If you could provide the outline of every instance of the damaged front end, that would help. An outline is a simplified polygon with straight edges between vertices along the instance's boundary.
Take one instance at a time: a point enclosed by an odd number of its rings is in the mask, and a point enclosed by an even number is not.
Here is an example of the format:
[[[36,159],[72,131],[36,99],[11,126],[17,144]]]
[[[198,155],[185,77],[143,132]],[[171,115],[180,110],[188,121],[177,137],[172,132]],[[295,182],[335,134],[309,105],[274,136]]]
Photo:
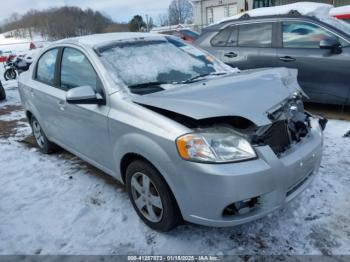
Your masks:
[[[201,134],[204,140],[207,131],[216,132],[213,128],[219,129],[230,137],[239,136],[245,140],[254,147],[266,145],[271,147],[275,154],[279,156],[310,135],[312,115],[305,111],[302,98],[306,95],[297,83],[297,71],[284,68],[273,69],[249,70],[236,75],[232,75],[212,79],[202,83],[194,83],[174,89],[142,96],[133,96],[134,102],[171,119],[191,129],[194,133]],[[325,129],[327,120],[319,117],[320,128]],[[231,129],[235,134],[227,134],[227,129],[223,130],[225,128]],[[211,148],[210,142],[215,143],[215,139],[205,142]]]
[[[321,129],[324,130],[327,123],[327,119],[317,116],[312,115],[304,110],[304,105],[302,99],[302,93],[297,92],[283,102],[272,108],[266,112],[267,117],[271,122],[271,124],[260,126],[256,126],[251,120],[238,116],[232,116],[216,117],[201,119],[196,119],[177,113],[163,109],[147,105],[141,105],[149,109],[165,116],[199,133],[214,128],[228,128],[233,129],[236,134],[240,136],[250,143],[253,147],[260,146],[270,146],[274,153],[279,157],[299,142],[308,137],[311,129],[311,117],[318,118]]]
[[[258,128],[252,138],[252,144],[259,146],[264,145],[269,145],[276,155],[279,156],[289,149],[294,144],[296,144],[309,135],[311,127],[310,120],[311,115],[305,112],[301,95],[296,92],[293,96],[283,103],[267,112],[267,117],[271,120],[272,124]]]
[[[267,112],[267,116],[271,120],[272,124],[270,125],[259,127],[251,138],[251,143],[256,146],[268,145],[278,157],[280,156],[290,148],[304,139],[309,135],[311,128],[311,117],[319,118],[319,124],[322,130],[324,130],[328,120],[322,117],[312,115],[306,111],[305,111],[301,93],[295,93],[293,96],[283,103]]]

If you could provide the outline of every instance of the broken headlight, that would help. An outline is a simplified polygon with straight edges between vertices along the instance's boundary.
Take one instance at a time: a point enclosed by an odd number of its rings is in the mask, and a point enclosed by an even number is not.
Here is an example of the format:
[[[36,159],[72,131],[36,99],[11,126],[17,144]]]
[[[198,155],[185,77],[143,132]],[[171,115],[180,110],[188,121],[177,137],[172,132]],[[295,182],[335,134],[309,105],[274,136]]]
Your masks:
[[[176,142],[179,154],[183,159],[191,161],[202,162],[213,162],[217,163],[234,162],[256,158],[256,154],[250,143],[244,138],[231,129],[223,127],[224,128],[210,128],[202,130],[179,137]]]

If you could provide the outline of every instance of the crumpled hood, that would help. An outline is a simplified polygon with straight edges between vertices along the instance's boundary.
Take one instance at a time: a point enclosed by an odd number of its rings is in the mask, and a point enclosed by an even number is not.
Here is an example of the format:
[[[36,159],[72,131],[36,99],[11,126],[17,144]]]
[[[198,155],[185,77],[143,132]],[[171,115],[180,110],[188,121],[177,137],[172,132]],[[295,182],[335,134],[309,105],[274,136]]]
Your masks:
[[[208,118],[228,116],[238,116],[246,118],[253,122],[258,126],[266,125],[271,123],[267,116],[267,112],[278,105],[297,91],[302,91],[297,82],[297,70],[282,68],[275,68],[271,69],[260,69],[241,71],[242,72],[220,77],[216,77],[206,81],[200,81],[195,83],[178,86],[172,89],[167,90],[142,96],[138,95],[133,96],[132,100],[137,103],[152,106],[181,114],[198,120]]]

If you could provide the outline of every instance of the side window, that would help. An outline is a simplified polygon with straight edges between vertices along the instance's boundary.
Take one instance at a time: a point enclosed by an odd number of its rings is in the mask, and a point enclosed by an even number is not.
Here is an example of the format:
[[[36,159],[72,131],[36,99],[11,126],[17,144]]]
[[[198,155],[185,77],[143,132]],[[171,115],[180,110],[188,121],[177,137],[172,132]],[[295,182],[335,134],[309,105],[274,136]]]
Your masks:
[[[57,48],[48,51],[41,56],[37,64],[36,79],[37,80],[44,83],[48,85],[54,86],[55,82],[55,71],[56,61],[58,52]]]
[[[320,41],[329,38],[335,38],[343,43],[338,37],[318,26],[310,23],[302,22],[283,22],[283,48],[319,48]]]
[[[63,52],[61,67],[61,73],[60,77],[61,81],[61,89],[68,90],[75,87],[82,86],[90,86],[96,90],[97,86],[97,81],[98,77],[92,66],[84,54],[77,50],[72,48],[65,48]]]
[[[231,32],[231,27],[227,27],[219,32],[216,36],[212,38],[211,42],[212,46],[226,46],[227,41],[230,36]]]
[[[247,24],[241,25],[239,26],[238,41],[238,45],[241,47],[271,47],[272,45],[272,23],[255,23],[251,24]]]

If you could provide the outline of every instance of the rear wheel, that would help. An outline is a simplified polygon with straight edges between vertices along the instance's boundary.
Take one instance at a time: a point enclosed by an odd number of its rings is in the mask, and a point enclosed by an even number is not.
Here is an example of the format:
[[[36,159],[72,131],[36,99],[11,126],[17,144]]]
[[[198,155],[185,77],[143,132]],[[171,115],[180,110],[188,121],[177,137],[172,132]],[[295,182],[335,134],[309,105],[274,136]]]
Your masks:
[[[3,100],[7,99],[6,98],[6,94],[4,89],[0,81],[0,101]]]
[[[136,160],[129,165],[126,172],[126,182],[128,193],[134,208],[139,216],[150,228],[164,232],[169,231],[178,225],[181,221],[181,215],[175,199],[169,187],[160,174],[152,165],[142,160]]]
[[[32,115],[31,121],[31,125],[33,133],[35,139],[37,144],[42,152],[46,154],[49,154],[54,152],[57,151],[57,146],[53,143],[48,140],[37,119],[33,116]]]

